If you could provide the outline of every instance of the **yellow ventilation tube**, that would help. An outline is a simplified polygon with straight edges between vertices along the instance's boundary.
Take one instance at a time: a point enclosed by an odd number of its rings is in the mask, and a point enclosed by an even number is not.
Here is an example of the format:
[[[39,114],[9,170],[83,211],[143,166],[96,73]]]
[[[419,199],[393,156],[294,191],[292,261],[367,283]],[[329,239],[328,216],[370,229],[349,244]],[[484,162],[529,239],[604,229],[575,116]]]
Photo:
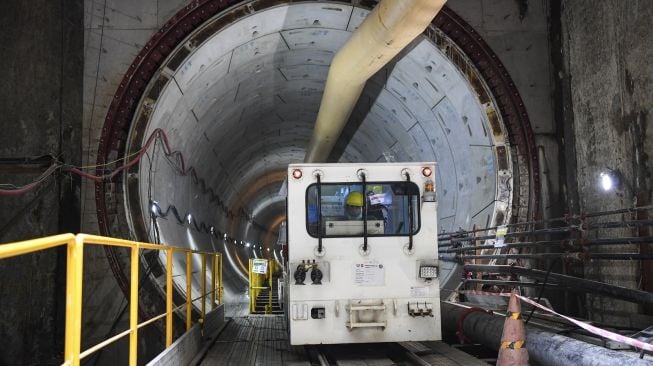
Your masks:
[[[420,34],[424,31],[442,7],[446,0],[381,0],[334,58],[330,67],[325,88],[315,126],[304,161],[308,163],[318,163],[326,161],[359,98],[367,80],[379,70]]]

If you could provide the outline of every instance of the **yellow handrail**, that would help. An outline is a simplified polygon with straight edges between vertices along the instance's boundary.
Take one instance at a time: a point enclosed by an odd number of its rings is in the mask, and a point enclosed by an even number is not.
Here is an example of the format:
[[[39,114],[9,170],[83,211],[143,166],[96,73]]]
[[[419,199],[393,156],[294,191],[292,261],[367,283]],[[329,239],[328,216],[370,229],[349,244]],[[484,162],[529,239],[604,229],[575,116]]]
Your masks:
[[[186,306],[186,331],[192,327],[192,302],[198,299],[202,301],[200,323],[204,324],[206,295],[211,295],[211,303],[214,310],[222,300],[222,257],[220,253],[213,253],[163,245],[159,245],[86,234],[64,234],[54,236],[0,245],[0,259],[8,258],[61,246],[67,246],[66,301],[66,314],[64,360],[63,365],[78,366],[82,359],[129,334],[129,365],[137,365],[138,329],[166,317],[166,332],[165,339],[166,349],[173,343],[173,312]],[[130,248],[131,254],[129,314],[130,325],[129,329],[81,352],[82,287],[83,273],[83,251],[85,245],[105,245]],[[165,250],[167,262],[166,275],[166,312],[138,324],[139,262],[141,249]],[[173,308],[172,297],[173,284],[172,279],[173,256],[175,252],[186,253],[186,303]],[[202,295],[196,299],[192,299],[192,254],[199,254],[202,258]],[[206,262],[207,256],[212,258],[212,282],[211,291],[206,292]]]

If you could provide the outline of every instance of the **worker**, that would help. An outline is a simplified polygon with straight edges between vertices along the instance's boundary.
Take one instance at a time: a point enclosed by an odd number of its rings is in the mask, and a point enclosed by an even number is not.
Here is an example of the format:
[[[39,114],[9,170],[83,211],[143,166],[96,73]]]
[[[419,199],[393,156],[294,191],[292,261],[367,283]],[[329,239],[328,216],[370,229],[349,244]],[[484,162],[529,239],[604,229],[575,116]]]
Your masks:
[[[346,196],[345,203],[345,215],[348,220],[363,220],[363,212],[364,196],[361,192],[353,191]],[[386,208],[379,204],[371,204],[368,198],[367,207],[367,216],[368,220],[385,220],[382,209]]]
[[[364,200],[363,202],[364,197],[362,193],[356,191],[352,191],[346,196],[345,203],[345,215],[348,220],[360,220],[364,217],[362,215]]]

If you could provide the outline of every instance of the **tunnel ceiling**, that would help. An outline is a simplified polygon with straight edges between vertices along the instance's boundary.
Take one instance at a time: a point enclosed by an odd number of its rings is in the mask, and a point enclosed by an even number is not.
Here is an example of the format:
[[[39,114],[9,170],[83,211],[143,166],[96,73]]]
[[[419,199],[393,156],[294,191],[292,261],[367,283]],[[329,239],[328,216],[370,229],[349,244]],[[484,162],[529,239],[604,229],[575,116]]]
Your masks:
[[[317,113],[331,59],[369,13],[369,9],[336,2],[278,2],[275,6],[263,1],[245,2],[221,12],[217,2],[205,1],[201,7],[183,9],[148,43],[128,72],[110,109],[99,150],[99,161],[137,151],[157,128],[164,131],[176,155],[161,155],[161,142],[133,171],[122,187],[99,185],[98,204],[100,227],[108,232],[116,229],[118,220],[111,219],[112,191],[124,189],[127,208],[125,215],[133,236],[148,236],[150,199],[158,202],[164,208],[173,204],[180,214],[192,213],[193,218],[241,240],[257,242],[265,240],[265,227],[279,222],[285,211],[285,201],[278,195],[287,164],[302,161]],[[528,139],[533,137],[523,106],[505,71],[485,43],[446,7],[430,28],[369,81],[330,159],[337,162],[436,161],[440,231],[504,223],[514,215],[525,219],[533,207],[535,157]],[[186,236],[174,220],[159,221],[163,241],[183,243]],[[468,41],[466,48],[477,53],[466,54],[454,38]],[[520,198],[513,213],[512,196]]]

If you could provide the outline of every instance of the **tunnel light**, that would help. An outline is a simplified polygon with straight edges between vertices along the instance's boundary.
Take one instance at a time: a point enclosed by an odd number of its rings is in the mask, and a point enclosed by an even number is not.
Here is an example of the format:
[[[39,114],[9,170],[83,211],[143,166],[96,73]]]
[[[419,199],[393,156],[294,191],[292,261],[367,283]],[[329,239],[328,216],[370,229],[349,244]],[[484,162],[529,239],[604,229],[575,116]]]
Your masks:
[[[270,252],[270,248],[267,248],[267,251]]]
[[[601,173],[601,188],[602,186],[603,190],[608,191],[612,189],[614,185],[614,183],[612,179],[609,174],[603,173]]]
[[[250,247],[250,243],[248,241],[245,245],[246,247]]]
[[[192,216],[189,212],[186,217],[187,221],[189,225],[192,223]]]
[[[209,227],[210,233],[212,235],[216,234],[215,233],[215,228],[212,226]]]
[[[159,216],[160,214],[160,208],[157,202],[155,201],[151,201],[150,209],[152,214]]]
[[[620,181],[618,172],[608,169],[600,173],[600,184],[601,188],[605,191],[611,191],[617,187]]]
[[[432,175],[432,169],[429,167],[425,167],[422,169],[422,173],[424,175],[422,176],[429,177]]]
[[[226,241],[227,237],[227,233],[224,233],[223,237]]]
[[[303,174],[301,169],[294,169],[292,172],[292,174],[293,178],[297,180],[301,178]]]

